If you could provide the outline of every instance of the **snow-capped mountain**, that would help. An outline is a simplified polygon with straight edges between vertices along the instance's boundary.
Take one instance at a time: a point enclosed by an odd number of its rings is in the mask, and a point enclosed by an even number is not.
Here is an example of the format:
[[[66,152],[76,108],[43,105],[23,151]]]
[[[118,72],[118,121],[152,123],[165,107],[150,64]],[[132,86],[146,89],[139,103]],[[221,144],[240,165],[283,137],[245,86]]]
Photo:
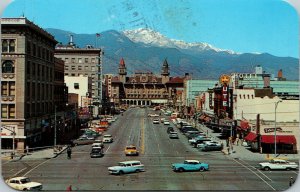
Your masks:
[[[170,72],[172,76],[181,76],[185,73],[189,73],[193,74],[193,78],[210,79],[216,79],[222,74],[229,74],[233,72],[249,73],[253,72],[255,65],[261,65],[268,73],[277,74],[279,69],[284,69],[284,77],[291,80],[298,80],[299,76],[299,59],[288,57],[278,57],[265,53],[260,54],[255,53],[231,54],[230,52],[218,49],[206,43],[187,43],[183,41],[170,39],[157,32],[143,29],[121,32],[114,30],[103,31],[96,44],[95,38],[95,34],[77,34],[67,31],[56,29],[45,29],[54,36],[57,41],[67,45],[69,40],[68,35],[73,33],[73,40],[78,47],[84,47],[88,44],[92,45],[94,44],[104,50],[103,67],[103,73],[118,73],[119,62],[121,58],[125,59],[128,74],[133,73],[137,70],[150,71],[154,73],[160,74],[163,61],[167,58],[170,68]]]
[[[226,52],[230,54],[238,54],[231,50],[226,50],[217,48],[207,43],[196,42],[188,43],[184,41],[180,40],[170,39],[160,33],[150,29],[140,28],[139,29],[131,30],[127,30],[123,31],[123,34],[128,37],[128,38],[134,42],[139,43],[143,43],[150,46],[166,47],[171,48],[187,49],[195,51],[209,51],[222,52]]]

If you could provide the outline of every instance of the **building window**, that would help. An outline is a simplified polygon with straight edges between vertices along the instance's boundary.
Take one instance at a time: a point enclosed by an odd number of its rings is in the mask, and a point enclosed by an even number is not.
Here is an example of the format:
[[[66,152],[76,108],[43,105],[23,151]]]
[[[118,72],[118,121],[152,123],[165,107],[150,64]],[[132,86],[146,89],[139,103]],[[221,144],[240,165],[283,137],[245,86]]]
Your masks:
[[[32,51],[31,50],[31,44],[28,40],[27,43],[27,54],[31,55]]]
[[[89,59],[87,58],[85,58],[85,63],[88,63],[89,61]]]
[[[68,76],[68,73],[65,73],[65,76]]]
[[[85,71],[88,71],[88,66],[85,66]]]
[[[252,99],[254,99],[254,95],[250,95],[252,96]]]
[[[69,62],[68,58],[65,58],[65,63],[69,63]]]
[[[78,66],[78,70],[82,70],[82,66]]]
[[[4,61],[2,65],[2,73],[14,73],[14,65],[12,61]]]
[[[248,99],[250,99],[249,93],[247,96]]]
[[[78,58],[78,63],[82,63],[82,58]]]
[[[75,66],[71,66],[71,70],[75,70]]]
[[[72,58],[71,61],[71,63],[75,63],[75,58]]]
[[[74,89],[79,89],[79,83],[74,83]]]
[[[92,71],[95,71],[95,67],[93,65],[91,68]]]
[[[74,72],[73,74],[72,72],[71,76],[75,76]]]
[[[244,99],[246,99],[245,94],[243,96]]]
[[[1,82],[1,95],[4,96],[8,96],[8,82],[3,82],[5,81]]]
[[[15,105],[9,105],[9,119],[14,118],[15,118]]]
[[[36,44],[33,44],[33,56],[36,56]]]
[[[9,82],[9,95],[11,96],[15,96],[15,82],[11,82],[13,81]]]
[[[15,105],[11,104],[7,105],[9,104],[2,104],[1,107],[1,117],[7,119],[15,118]]]
[[[2,41],[2,52],[10,53],[15,52],[16,43],[14,42],[17,40],[13,39],[5,39],[3,40]]]
[[[92,58],[91,61],[93,63],[95,63],[95,58]]]
[[[65,70],[68,70],[68,66],[65,66]]]

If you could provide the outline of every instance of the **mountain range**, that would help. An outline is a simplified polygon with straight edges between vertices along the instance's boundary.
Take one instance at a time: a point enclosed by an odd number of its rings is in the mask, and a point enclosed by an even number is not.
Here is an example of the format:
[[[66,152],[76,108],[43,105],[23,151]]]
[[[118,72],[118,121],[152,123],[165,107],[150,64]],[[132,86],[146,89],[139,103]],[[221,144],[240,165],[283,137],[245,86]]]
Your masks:
[[[103,69],[103,73],[108,73],[117,74],[120,59],[123,57],[126,64],[128,74],[132,74],[136,71],[150,71],[156,74],[160,74],[163,61],[166,57],[169,64],[171,76],[182,76],[186,73],[190,73],[193,78],[202,79],[216,79],[223,74],[229,74],[233,72],[246,73],[250,73],[254,72],[254,67],[258,65],[262,66],[265,72],[273,74],[277,77],[277,73],[281,68],[283,71],[283,76],[289,80],[299,80],[299,59],[291,57],[279,57],[266,53],[238,53],[232,50],[225,50],[217,48],[207,43],[203,43],[197,42],[193,43],[189,43],[179,40],[171,39],[155,31],[148,29],[143,29],[127,30],[122,32],[113,30],[103,31],[97,39],[95,34],[77,34],[59,29],[47,28],[46,31],[53,35],[57,41],[66,44],[69,42],[69,36],[73,35],[74,42],[79,48],[91,45],[104,49]]]

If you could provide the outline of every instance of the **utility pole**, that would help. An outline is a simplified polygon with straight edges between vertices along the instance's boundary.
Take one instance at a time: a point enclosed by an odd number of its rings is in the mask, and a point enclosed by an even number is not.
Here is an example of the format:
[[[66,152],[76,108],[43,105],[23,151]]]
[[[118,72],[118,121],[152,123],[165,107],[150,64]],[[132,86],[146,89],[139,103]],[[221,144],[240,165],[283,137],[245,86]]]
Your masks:
[[[56,122],[57,121],[56,114],[56,107],[57,107],[55,104],[54,118],[54,149],[56,146],[56,131],[57,127]]]
[[[276,141],[277,143],[276,136],[276,130],[277,132],[276,127],[276,113],[277,107],[280,101],[281,102],[283,101],[281,100],[280,100],[276,102],[275,103],[275,121],[274,125],[275,123],[274,127],[275,125],[274,132],[274,154],[276,158],[277,152],[277,146]]]

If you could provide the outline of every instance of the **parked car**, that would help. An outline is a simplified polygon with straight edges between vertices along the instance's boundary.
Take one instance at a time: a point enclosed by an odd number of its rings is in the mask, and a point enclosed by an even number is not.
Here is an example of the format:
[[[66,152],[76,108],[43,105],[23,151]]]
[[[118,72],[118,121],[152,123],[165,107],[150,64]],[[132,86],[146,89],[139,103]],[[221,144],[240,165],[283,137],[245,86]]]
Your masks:
[[[170,132],[174,132],[174,128],[172,127],[168,127],[167,130],[168,135]]]
[[[223,145],[219,143],[207,143],[203,146],[204,147],[200,149],[203,151],[221,151],[223,149]]]
[[[219,142],[210,140],[206,141],[201,142],[203,143],[198,143],[196,147],[200,149],[205,148],[203,147],[207,144],[215,143],[213,144],[219,144]]]
[[[174,139],[178,139],[178,133],[174,131],[171,131],[169,134],[169,138]]]
[[[259,163],[260,169],[265,170],[276,170],[274,169],[281,170],[287,170],[296,169],[298,168],[298,164],[294,163],[296,162],[291,162],[286,160],[280,159],[272,159],[268,162],[265,162]]]
[[[41,183],[31,181],[28,177],[16,177],[8,179],[5,182],[11,187],[14,189],[21,191],[33,191],[42,190],[43,187]]]
[[[153,122],[153,124],[159,124],[159,119],[154,119]]]
[[[188,140],[188,142],[192,145],[198,144],[199,143],[203,143],[205,141],[210,141],[210,138],[205,136],[199,135],[193,138]]]
[[[104,155],[103,148],[101,147],[93,147],[90,153],[90,157],[92,158],[97,157],[103,157]]]
[[[168,120],[164,120],[163,124],[166,125],[170,125],[170,122]]]
[[[136,147],[137,146],[131,145],[127,146],[126,146],[124,151],[126,156],[130,155],[134,155],[138,156],[139,154],[139,152]]]
[[[209,169],[209,165],[206,163],[201,163],[200,161],[196,160],[186,160],[182,163],[176,163],[172,164],[172,170],[175,172],[193,171],[208,171]]]
[[[85,138],[79,138],[77,139],[72,141],[72,144],[76,146],[77,145],[86,145],[94,143],[94,140],[89,139]]]
[[[112,135],[108,134],[104,135],[103,136],[103,143],[112,143],[113,141]]]
[[[125,173],[129,173],[138,172],[144,171],[144,165],[139,161],[133,160],[135,161],[129,161],[119,162],[117,166],[108,167],[108,170],[110,174],[116,174],[121,175]]]

